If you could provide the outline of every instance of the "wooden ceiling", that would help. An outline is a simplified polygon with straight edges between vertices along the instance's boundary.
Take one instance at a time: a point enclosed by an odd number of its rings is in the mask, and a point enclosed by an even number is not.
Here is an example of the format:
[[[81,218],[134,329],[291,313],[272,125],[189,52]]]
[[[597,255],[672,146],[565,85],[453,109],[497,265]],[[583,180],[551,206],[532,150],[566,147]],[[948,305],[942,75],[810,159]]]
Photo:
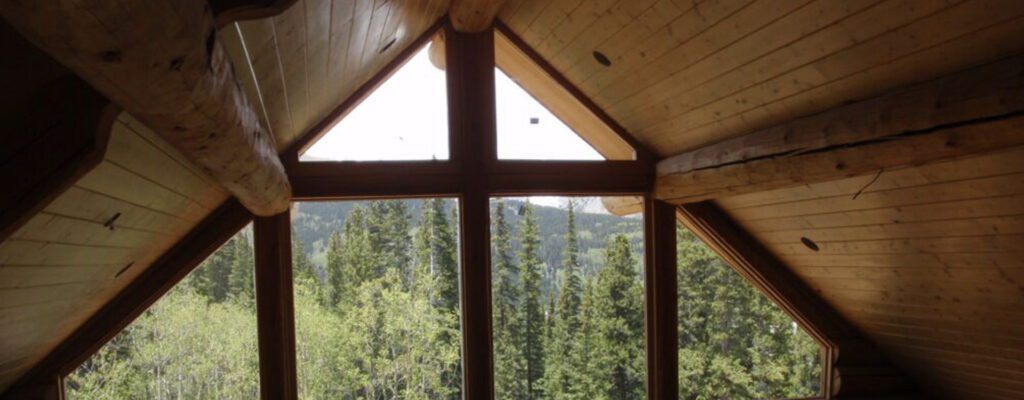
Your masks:
[[[816,0],[664,0],[586,1],[509,0],[498,17],[627,130],[661,156],[668,156],[896,88],[956,71],[1024,48],[1023,1],[854,0],[848,1]],[[597,62],[593,52],[600,52],[611,62],[609,67]]]
[[[502,22],[630,133],[660,156],[669,156],[1024,51],[1024,2],[1013,0],[956,1],[920,0],[508,0],[498,16]],[[1023,273],[1024,239],[1024,148],[884,173],[869,185],[872,175],[722,199],[719,204],[852,322],[891,354],[897,362],[937,392],[960,398],[1020,398],[1024,393]],[[146,128],[123,114],[115,124],[105,160],[0,246],[0,392],[16,379],[228,197],[226,193]],[[219,32],[244,89],[283,150],[312,128],[448,11],[448,0],[300,0],[279,16],[229,25]],[[800,243],[800,236],[815,240],[821,250],[813,253]]]
[[[947,397],[970,399],[1024,398],[1024,216],[1024,148],[1019,148],[922,166],[791,188],[718,199],[718,204],[842,314],[878,344],[924,388]],[[820,249],[816,252],[802,243],[803,238],[809,239]]]
[[[19,229],[0,246],[0,333],[0,392],[36,363],[174,244],[208,214],[227,199],[227,194],[158,136],[126,114],[122,114],[114,124],[104,160]]]
[[[278,148],[283,150],[319,122],[447,12],[449,2],[445,0],[362,0],[342,1],[320,0],[299,0],[283,13],[275,17],[232,24],[220,31],[220,38],[226,47],[251,102],[263,113],[266,124],[276,136]]]

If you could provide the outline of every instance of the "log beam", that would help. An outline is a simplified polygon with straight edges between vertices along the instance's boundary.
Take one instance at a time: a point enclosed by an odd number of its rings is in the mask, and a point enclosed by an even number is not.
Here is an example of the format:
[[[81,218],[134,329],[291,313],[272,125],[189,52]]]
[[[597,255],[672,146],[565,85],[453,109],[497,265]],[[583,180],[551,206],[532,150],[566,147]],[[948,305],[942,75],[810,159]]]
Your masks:
[[[453,0],[449,10],[449,16],[453,27],[457,32],[472,33],[479,33],[491,27],[497,14],[501,8],[504,2],[503,0]]]
[[[677,205],[724,197],[888,171],[1024,145],[1024,55],[1018,55],[989,64],[963,71],[920,84],[795,120],[668,158],[658,162],[654,197]],[[621,215],[639,212],[642,203],[619,201],[605,204],[611,212]]]
[[[114,2],[69,3],[65,2],[5,2],[0,5],[0,15],[18,31],[45,52],[80,76],[98,91],[155,131],[213,177],[256,215],[272,215],[288,209],[291,193],[290,185],[275,148],[274,139],[263,126],[236,79],[230,61],[216,36],[214,15],[206,1],[191,0],[182,2],[160,1],[132,2],[128,5]]]

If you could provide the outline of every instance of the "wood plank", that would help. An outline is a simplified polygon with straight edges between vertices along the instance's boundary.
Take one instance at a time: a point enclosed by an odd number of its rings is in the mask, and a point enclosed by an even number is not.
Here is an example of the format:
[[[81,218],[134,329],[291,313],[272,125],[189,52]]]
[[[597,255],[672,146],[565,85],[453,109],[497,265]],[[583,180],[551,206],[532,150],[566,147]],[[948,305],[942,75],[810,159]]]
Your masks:
[[[272,19],[239,22],[246,48],[249,52],[251,66],[259,84],[267,116],[270,123],[269,128],[275,135],[278,150],[285,148],[295,133],[295,124],[292,119],[288,103],[288,99],[274,24]]]
[[[957,46],[957,39],[973,36],[980,29],[1014,23],[1011,20],[1024,11],[1019,4],[1009,2],[1000,6],[984,3],[963,3],[891,31],[878,31],[886,23],[859,21],[843,24],[842,29],[869,29],[881,34],[832,54],[812,63],[764,80],[762,73],[749,70],[736,77],[723,77],[715,84],[709,83],[696,87],[697,91],[674,95],[673,101],[678,103],[682,97],[702,99],[699,103],[683,105],[672,112],[675,116],[653,119],[661,122],[643,129],[643,136],[651,138],[667,133],[674,133],[672,146],[678,151],[697,144],[726,139],[743,132],[734,129],[729,133],[722,133],[713,138],[695,134],[681,134],[707,125],[722,128],[722,120],[748,110],[762,110],[761,114],[772,113],[772,109],[759,108],[767,104],[872,68],[903,59],[914,59],[915,55],[945,45]],[[974,54],[964,54],[957,58],[958,62],[935,63],[932,71],[909,77],[901,83],[916,82],[993,59],[1007,53],[987,46],[973,46]],[[744,130],[755,129],[824,109],[798,109],[798,113],[781,114],[769,123],[755,123],[753,116],[744,116],[746,124],[739,127]],[[869,85],[873,93],[841,98],[838,94],[851,89],[833,90],[832,100],[819,98],[818,105],[839,105],[843,100],[875,95],[894,86]],[[802,44],[794,44],[785,55],[777,55],[773,61],[784,67],[801,58],[793,56],[803,51]],[[777,71],[778,65],[758,65],[761,71]],[[908,13],[904,9],[890,11],[890,15],[902,16]],[[929,3],[942,7],[934,1],[911,10],[927,9]],[[813,58],[821,52],[815,48],[808,48]],[[840,42],[845,46],[853,43],[848,39]],[[670,145],[659,141],[657,145]],[[978,43],[976,37],[971,43]],[[867,17],[862,13],[858,18]]]
[[[1024,233],[1024,215],[952,220],[884,224],[853,227],[846,227],[776,231],[768,235],[755,234],[762,242],[772,246],[777,243],[800,243],[803,236],[816,242],[820,241],[825,242],[918,239],[926,239],[943,238],[951,235],[962,236],[1016,235]]]
[[[646,313],[648,390],[648,399],[676,399],[679,393],[678,326],[677,272],[678,268],[676,234],[676,207],[668,203],[647,199],[644,203],[644,236]]]
[[[204,259],[211,254],[252,219],[252,214],[233,199],[215,211],[137,278],[132,283],[104,305],[100,312],[95,313],[83,324],[51,351],[45,349],[40,353],[47,352],[46,356],[19,379],[17,385],[21,385],[67,374],[84,361],[181,280]],[[28,369],[30,365],[21,365],[21,370]]]

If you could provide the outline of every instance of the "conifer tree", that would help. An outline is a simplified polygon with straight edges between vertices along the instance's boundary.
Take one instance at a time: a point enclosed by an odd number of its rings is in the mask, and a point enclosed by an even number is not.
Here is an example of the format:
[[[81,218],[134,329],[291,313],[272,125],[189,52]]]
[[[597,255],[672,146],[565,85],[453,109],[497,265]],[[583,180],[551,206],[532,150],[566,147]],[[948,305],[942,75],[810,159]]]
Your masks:
[[[520,315],[522,319],[523,333],[522,357],[526,365],[526,399],[538,399],[543,397],[543,392],[540,381],[544,375],[544,354],[543,338],[545,327],[545,320],[541,302],[541,271],[543,264],[538,256],[540,239],[537,225],[533,213],[531,204],[528,202],[523,205],[523,215],[521,233],[521,250],[519,255],[520,267],[520,275],[523,291]]]
[[[326,258],[326,271],[328,287],[326,299],[329,307],[336,307],[341,302],[343,297],[352,295],[347,289],[346,282],[352,278],[347,276],[343,266],[342,251],[342,238],[339,232],[333,231],[330,236],[327,249]]]
[[[552,398],[571,398],[579,394],[579,388],[574,377],[584,368],[573,355],[578,350],[577,337],[580,326],[580,314],[582,291],[582,283],[579,273],[579,247],[575,219],[574,202],[570,199],[567,206],[567,225],[563,258],[563,283],[558,291],[558,308],[551,307],[552,321],[547,348],[548,353],[545,382],[546,394]]]
[[[605,266],[598,274],[594,297],[594,314],[596,325],[595,352],[593,356],[593,370],[600,379],[601,397],[616,400],[643,398],[645,386],[643,304],[643,295],[627,238],[620,234],[610,241],[605,251]]]
[[[521,320],[519,316],[520,292],[517,279],[518,271],[513,259],[510,229],[505,216],[506,204],[502,198],[495,201],[494,224],[492,239],[493,247],[493,261],[492,280],[494,287],[493,312],[493,340],[495,372],[495,393],[502,399],[520,399],[527,397],[525,367],[522,347],[523,341]]]
[[[252,247],[249,240],[249,236],[244,231],[237,234],[234,240],[235,242],[234,251],[229,278],[230,295],[245,302],[252,302],[254,298],[254,271],[255,267]]]

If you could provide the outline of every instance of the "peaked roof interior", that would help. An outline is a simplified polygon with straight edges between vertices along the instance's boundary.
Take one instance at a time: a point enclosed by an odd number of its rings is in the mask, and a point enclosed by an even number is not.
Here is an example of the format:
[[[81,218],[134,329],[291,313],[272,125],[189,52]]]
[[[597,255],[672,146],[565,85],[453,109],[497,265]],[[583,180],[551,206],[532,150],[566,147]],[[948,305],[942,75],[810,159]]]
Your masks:
[[[1024,51],[1024,1],[851,0],[708,0],[508,0],[497,19],[629,133],[659,157],[667,157],[1013,55]],[[1024,186],[1024,149],[1017,147],[936,163],[717,199],[718,205],[929,391],[944,398],[1024,398]],[[125,113],[115,120],[104,159],[0,245],[0,392],[6,389],[230,196],[227,192],[149,129]],[[278,16],[228,25],[219,33],[244,90],[283,151],[320,122],[448,12],[448,0],[300,0]],[[810,250],[800,238],[812,240],[820,250]]]

